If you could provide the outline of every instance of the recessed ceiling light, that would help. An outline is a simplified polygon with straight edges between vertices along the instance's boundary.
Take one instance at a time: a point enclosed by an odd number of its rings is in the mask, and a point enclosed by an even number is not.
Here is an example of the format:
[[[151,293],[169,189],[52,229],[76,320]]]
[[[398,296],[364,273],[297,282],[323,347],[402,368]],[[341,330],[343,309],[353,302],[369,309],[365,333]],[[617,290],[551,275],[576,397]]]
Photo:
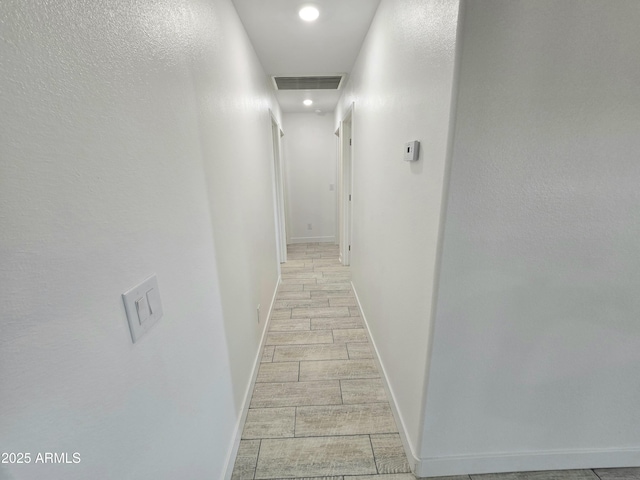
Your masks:
[[[303,103],[305,106],[309,106],[313,104],[313,101],[310,99],[305,99],[303,102]]]
[[[312,6],[306,6],[299,11],[299,15],[302,20],[309,22],[315,21],[319,16],[319,12],[318,9]]]

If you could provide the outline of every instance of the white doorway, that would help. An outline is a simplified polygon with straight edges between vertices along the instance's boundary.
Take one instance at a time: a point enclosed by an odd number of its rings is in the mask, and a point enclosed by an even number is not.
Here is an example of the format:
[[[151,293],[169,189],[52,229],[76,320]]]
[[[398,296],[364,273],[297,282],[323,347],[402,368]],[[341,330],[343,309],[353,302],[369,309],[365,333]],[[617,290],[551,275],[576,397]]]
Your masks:
[[[339,169],[338,167],[339,185],[338,207],[339,244],[340,260],[342,264],[346,266],[350,265],[351,243],[352,207],[352,176],[353,154],[353,104],[347,112],[340,124],[339,133]]]
[[[274,179],[274,200],[275,220],[276,236],[277,254],[279,263],[285,263],[287,260],[287,240],[285,218],[285,202],[281,147],[281,138],[284,134],[272,113],[271,114],[272,138],[273,151]]]

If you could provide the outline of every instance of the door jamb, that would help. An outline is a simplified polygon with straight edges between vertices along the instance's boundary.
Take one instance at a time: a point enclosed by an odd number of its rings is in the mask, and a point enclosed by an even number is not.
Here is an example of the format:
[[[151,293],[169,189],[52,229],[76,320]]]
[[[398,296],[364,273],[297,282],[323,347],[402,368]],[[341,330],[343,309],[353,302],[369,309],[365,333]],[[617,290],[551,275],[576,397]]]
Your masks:
[[[352,223],[353,211],[352,207],[353,195],[353,163],[354,151],[353,118],[354,104],[352,103],[340,123],[339,131],[340,151],[340,211],[340,260],[342,264],[346,266],[350,265],[351,255],[352,231]]]
[[[273,161],[273,185],[274,205],[276,236],[277,256],[279,264],[287,262],[287,243],[285,213],[285,200],[283,167],[281,138],[284,134],[281,127],[272,111],[270,110],[270,115]]]

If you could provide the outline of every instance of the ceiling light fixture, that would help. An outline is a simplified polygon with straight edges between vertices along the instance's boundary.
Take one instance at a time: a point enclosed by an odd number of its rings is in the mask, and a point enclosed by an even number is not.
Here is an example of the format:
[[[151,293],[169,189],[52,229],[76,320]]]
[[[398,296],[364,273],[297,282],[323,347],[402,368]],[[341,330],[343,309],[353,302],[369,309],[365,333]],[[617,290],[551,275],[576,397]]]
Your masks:
[[[315,21],[319,16],[319,12],[318,9],[312,6],[306,6],[299,11],[299,15],[302,20],[309,22]]]
[[[310,99],[305,99],[303,102],[303,103],[305,106],[309,106],[313,104],[313,101]]]

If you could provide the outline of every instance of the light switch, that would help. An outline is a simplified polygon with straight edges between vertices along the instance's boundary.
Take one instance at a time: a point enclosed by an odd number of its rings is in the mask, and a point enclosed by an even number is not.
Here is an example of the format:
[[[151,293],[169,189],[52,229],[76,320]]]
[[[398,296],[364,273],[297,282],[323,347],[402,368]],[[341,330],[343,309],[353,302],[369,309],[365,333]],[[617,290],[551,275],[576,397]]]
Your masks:
[[[137,314],[140,324],[149,318],[150,314],[149,306],[146,295],[142,297],[135,301]]]
[[[157,312],[161,311],[161,307],[160,300],[157,289],[154,288],[147,291],[146,296],[148,302],[149,308],[151,314],[155,314]]]
[[[135,343],[162,317],[163,313],[159,290],[156,276],[154,274],[138,285],[130,289],[122,295],[125,308],[130,329],[132,340]]]

